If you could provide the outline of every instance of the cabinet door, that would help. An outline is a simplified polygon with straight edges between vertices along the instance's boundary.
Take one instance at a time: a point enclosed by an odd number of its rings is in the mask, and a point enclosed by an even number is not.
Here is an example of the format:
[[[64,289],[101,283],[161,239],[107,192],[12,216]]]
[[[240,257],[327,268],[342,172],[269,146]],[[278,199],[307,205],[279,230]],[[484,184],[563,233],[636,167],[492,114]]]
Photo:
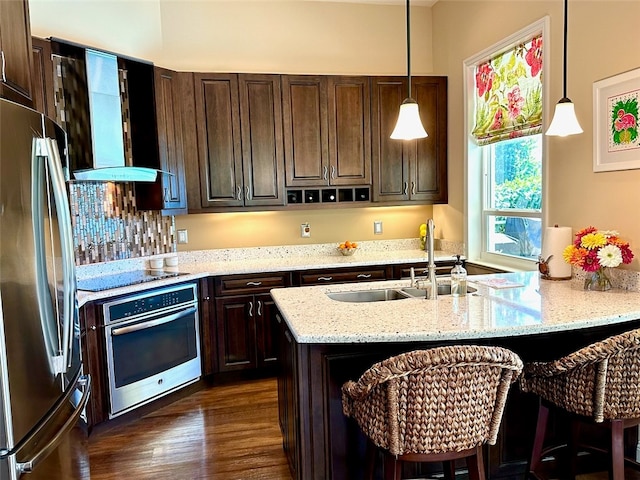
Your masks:
[[[183,135],[181,117],[180,88],[178,82],[179,73],[159,67],[154,67],[155,112],[157,124],[159,169],[166,173],[161,173],[155,183],[141,183],[136,185],[136,197],[138,208],[148,210],[162,210],[163,214],[170,215],[183,214],[187,212],[186,183],[184,164]]]
[[[330,162],[329,185],[369,185],[371,181],[371,138],[370,85],[368,77],[333,76],[328,78],[328,116],[329,138],[329,154]]]
[[[230,206],[240,206],[244,205],[242,191],[242,162],[240,133],[238,79],[236,74],[206,74],[198,73],[194,75],[195,91],[195,101],[197,125],[201,195],[201,207]]]
[[[406,148],[410,148],[410,199],[417,201],[427,201],[433,203],[446,203],[447,199],[447,77],[414,77],[412,81],[412,95],[419,104],[420,114],[424,126],[428,134],[427,138],[407,142]]]
[[[286,187],[328,185],[329,179],[327,105],[327,78],[320,76],[302,76],[282,75],[283,129],[285,149],[286,181]]]
[[[391,202],[405,201],[409,199],[409,153],[404,147],[404,141],[390,139],[390,136],[397,121],[400,106],[407,94],[407,80],[400,77],[373,77],[372,82],[372,144],[373,190],[372,195],[373,201],[378,202],[393,201]]]
[[[222,372],[254,368],[256,364],[255,331],[254,315],[258,312],[254,304],[254,296],[249,296],[237,296],[220,298],[216,298],[216,318],[218,337],[218,354],[219,370]]]
[[[1,0],[0,5],[0,96],[33,108],[32,87],[32,43],[30,29],[29,9],[27,0]]]
[[[32,86],[33,108],[53,119],[56,119],[56,113],[54,99],[53,72],[53,63],[51,57],[51,44],[49,40],[33,37],[32,40]]]
[[[244,206],[263,205],[285,205],[284,184],[284,158],[282,132],[282,113],[280,75],[246,75],[240,74],[239,78],[243,176],[244,195]]]
[[[275,366],[278,361],[278,324],[276,318],[277,308],[270,294],[255,295],[255,302],[257,307],[256,326],[257,367],[264,367]]]

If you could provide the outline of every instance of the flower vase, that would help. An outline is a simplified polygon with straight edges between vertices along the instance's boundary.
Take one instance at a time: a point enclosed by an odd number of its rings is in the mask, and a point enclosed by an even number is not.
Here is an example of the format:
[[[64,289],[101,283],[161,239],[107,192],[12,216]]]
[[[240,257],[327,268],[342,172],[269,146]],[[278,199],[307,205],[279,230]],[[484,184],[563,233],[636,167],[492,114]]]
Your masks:
[[[606,291],[612,288],[611,282],[604,268],[601,267],[597,270],[591,273],[591,275],[586,277],[584,284],[584,290],[601,291]]]

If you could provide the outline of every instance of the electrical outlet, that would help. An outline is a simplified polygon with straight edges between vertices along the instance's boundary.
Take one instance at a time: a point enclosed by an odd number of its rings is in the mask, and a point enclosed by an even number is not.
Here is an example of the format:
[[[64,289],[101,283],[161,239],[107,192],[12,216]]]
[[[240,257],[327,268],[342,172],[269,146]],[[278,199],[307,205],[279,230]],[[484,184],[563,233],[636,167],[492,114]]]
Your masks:
[[[374,221],[374,234],[377,235],[381,235],[383,232],[383,226],[382,221]]]
[[[183,230],[177,230],[177,243],[180,244],[187,244],[188,242],[188,237],[187,230],[185,229]]]
[[[301,237],[306,238],[307,238],[311,237],[310,224],[308,223],[304,223],[300,225],[301,229]]]

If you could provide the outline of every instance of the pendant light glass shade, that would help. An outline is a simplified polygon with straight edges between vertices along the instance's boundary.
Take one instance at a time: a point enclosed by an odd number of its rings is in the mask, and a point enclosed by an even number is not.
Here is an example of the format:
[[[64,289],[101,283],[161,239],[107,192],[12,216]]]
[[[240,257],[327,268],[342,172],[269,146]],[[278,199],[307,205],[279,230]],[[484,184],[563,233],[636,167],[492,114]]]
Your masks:
[[[396,125],[390,137],[392,139],[408,140],[427,137],[428,135],[423,126],[420,117],[418,104],[412,98],[406,98],[401,105],[398,118]]]
[[[545,134],[549,136],[560,136],[562,137],[570,135],[583,133],[583,130],[580,125],[575,114],[574,104],[567,98],[563,98],[558,103],[555,108],[554,116],[550,125]]]
[[[564,0],[564,47],[563,70],[563,98],[560,99],[556,106],[553,119],[545,134],[548,136],[560,136],[562,137],[570,135],[584,133],[580,125],[575,114],[575,110],[574,105],[567,96],[567,48],[568,26],[568,0]]]
[[[407,68],[408,90],[408,96],[402,103],[400,107],[398,119],[395,127],[390,137],[392,139],[410,140],[427,137],[428,135],[423,126],[419,113],[419,108],[417,103],[411,96],[411,81],[410,52],[410,7],[409,0],[406,0],[406,11],[407,53]]]

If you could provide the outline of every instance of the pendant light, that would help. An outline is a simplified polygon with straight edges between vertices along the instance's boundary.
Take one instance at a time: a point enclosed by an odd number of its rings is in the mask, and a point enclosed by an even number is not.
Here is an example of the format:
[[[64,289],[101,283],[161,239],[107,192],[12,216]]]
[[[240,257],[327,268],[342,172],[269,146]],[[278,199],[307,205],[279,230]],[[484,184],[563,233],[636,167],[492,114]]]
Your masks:
[[[553,119],[546,133],[549,136],[560,136],[562,137],[570,135],[579,134],[583,132],[575,114],[574,105],[567,96],[567,41],[568,19],[568,0],[564,0],[564,48],[563,71],[563,98],[560,99],[556,106]]]
[[[418,104],[411,96],[410,37],[410,7],[409,0],[406,0],[406,12],[407,58],[408,97],[402,103],[400,107],[398,119],[395,127],[390,137],[392,139],[410,140],[414,139],[427,137],[428,135],[423,126],[420,118]]]

